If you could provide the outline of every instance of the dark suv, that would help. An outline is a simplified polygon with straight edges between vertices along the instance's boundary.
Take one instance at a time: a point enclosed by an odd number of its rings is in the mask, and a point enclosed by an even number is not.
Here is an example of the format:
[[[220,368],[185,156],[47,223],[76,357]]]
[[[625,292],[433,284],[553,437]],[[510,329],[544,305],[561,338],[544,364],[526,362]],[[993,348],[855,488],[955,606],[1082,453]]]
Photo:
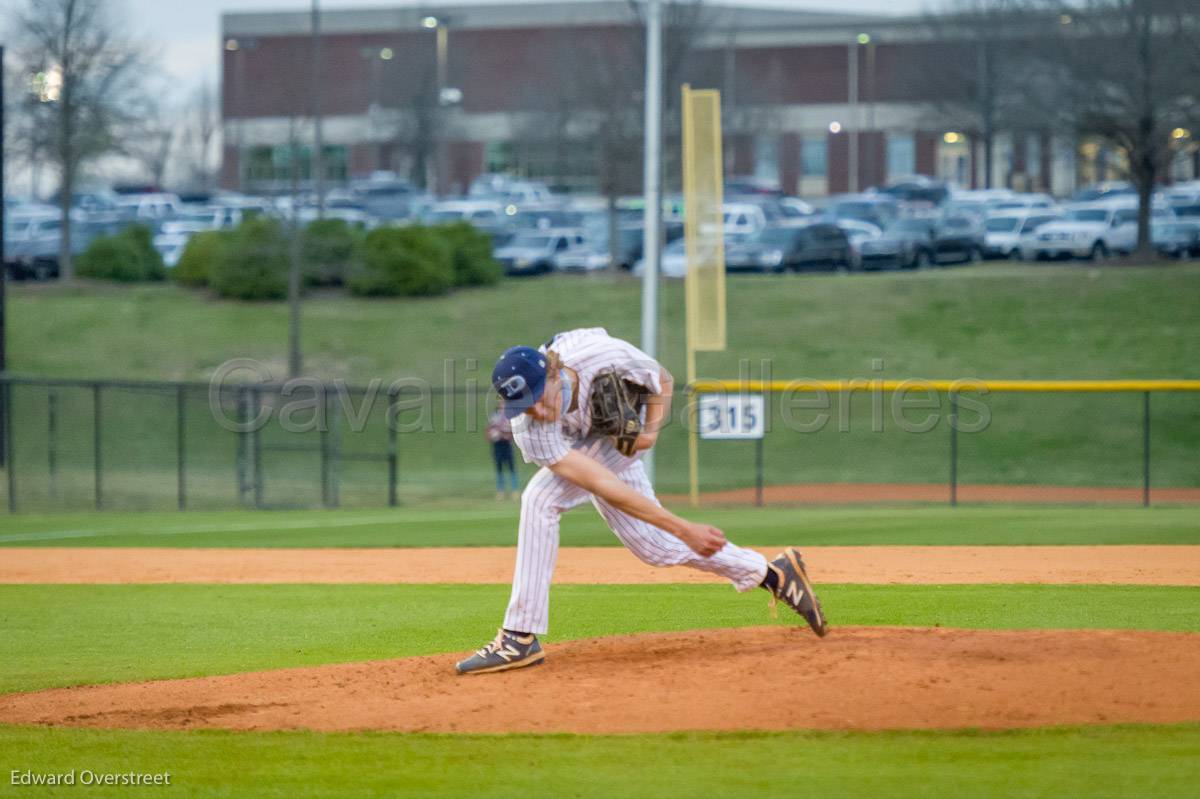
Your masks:
[[[918,268],[940,263],[970,262],[981,261],[985,232],[979,221],[969,217],[942,217],[901,218],[890,225],[879,238],[866,240],[861,243],[861,261],[863,269]]]
[[[769,227],[746,241],[728,245],[725,253],[726,268],[730,271],[754,271],[779,273],[785,271],[832,270],[848,268],[850,261],[850,245],[845,233],[834,224],[827,222],[815,222],[806,224]]]

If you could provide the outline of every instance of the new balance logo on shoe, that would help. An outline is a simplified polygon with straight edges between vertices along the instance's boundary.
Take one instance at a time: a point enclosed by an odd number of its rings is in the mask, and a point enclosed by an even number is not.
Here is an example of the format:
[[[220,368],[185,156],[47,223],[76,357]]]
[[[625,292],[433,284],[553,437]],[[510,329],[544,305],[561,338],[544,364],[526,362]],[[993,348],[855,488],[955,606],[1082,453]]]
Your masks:
[[[798,606],[804,596],[804,592],[801,584],[797,581],[789,581],[784,587],[785,600],[794,606]]]

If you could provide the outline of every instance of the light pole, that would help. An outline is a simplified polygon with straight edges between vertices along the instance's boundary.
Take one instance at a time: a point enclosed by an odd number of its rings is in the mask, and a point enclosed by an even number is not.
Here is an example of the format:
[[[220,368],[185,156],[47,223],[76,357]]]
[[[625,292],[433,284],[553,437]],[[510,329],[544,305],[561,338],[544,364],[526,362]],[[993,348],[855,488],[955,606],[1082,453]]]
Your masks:
[[[646,41],[644,155],[644,200],[642,330],[642,350],[652,358],[656,357],[657,327],[657,296],[662,213],[661,172],[661,117],[662,113],[661,8],[659,0],[646,0]],[[652,450],[647,450],[642,459],[650,483],[654,482],[654,462]]]
[[[848,69],[848,117],[846,126],[848,137],[848,158],[849,162],[848,173],[849,191],[854,192],[860,191],[859,162],[859,134],[861,127],[859,111],[859,47],[870,44],[870,35],[861,32],[847,47]]]
[[[321,73],[320,64],[321,50],[319,18],[319,0],[312,0],[311,20],[312,104],[314,131],[314,148],[311,166],[316,197],[318,219],[324,219],[324,179],[323,138],[321,104]]]
[[[448,170],[446,166],[445,139],[444,132],[441,127],[445,120],[443,109],[461,102],[462,92],[448,85],[448,27],[451,20],[445,16],[426,15],[421,22],[422,26],[435,32],[436,56],[436,70],[435,74],[436,86],[438,125],[435,134],[435,144],[434,173],[433,180],[427,177],[426,185],[433,185],[436,191],[446,188],[442,184],[446,182]]]
[[[380,119],[382,110],[380,97],[381,75],[382,62],[389,61],[394,57],[394,50],[389,47],[363,47],[360,51],[360,55],[369,62],[371,71],[368,115],[371,137],[376,146],[375,160],[377,169],[381,169],[385,166],[382,162],[381,154],[383,149]]]

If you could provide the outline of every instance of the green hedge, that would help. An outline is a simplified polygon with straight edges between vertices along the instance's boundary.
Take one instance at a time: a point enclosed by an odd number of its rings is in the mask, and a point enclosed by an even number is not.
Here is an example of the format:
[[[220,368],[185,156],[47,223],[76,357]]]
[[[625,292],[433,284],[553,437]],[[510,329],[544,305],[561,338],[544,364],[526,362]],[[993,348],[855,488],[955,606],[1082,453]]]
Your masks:
[[[231,231],[214,230],[195,233],[190,237],[176,266],[170,271],[170,276],[181,284],[195,286],[207,286],[216,264],[223,258],[230,245]]]
[[[455,283],[453,251],[435,229],[420,226],[379,228],[368,233],[363,242],[360,261],[348,284],[353,293],[364,296],[433,296],[447,293]]]
[[[125,282],[162,281],[166,273],[161,257],[153,246],[151,230],[147,226],[134,224],[113,235],[96,237],[79,257],[77,267],[79,276]]]
[[[501,268],[492,256],[491,237],[464,223],[431,227],[383,227],[365,234],[343,220],[327,219],[310,222],[301,234],[300,251],[303,281],[306,286],[347,286],[352,293],[363,296],[431,296],[445,294],[456,286],[491,285],[501,278]],[[208,231],[192,235],[171,276],[183,285],[211,286],[219,296],[247,300],[286,298],[290,260],[288,228],[278,221],[262,216],[246,220],[233,231]]]
[[[287,235],[278,222],[268,217],[259,216],[245,221],[228,235],[227,245],[220,248],[220,256],[210,264],[209,283],[219,296],[245,300],[280,299],[286,297],[289,260]]]
[[[482,232],[465,222],[459,222],[436,227],[436,231],[451,249],[455,286],[491,285],[498,282],[502,274],[502,267],[493,257],[492,238],[486,233]]]
[[[307,225],[302,235],[301,252],[304,280],[307,285],[319,286],[342,285],[353,270],[358,258],[362,234],[358,229],[341,219],[315,220]]]

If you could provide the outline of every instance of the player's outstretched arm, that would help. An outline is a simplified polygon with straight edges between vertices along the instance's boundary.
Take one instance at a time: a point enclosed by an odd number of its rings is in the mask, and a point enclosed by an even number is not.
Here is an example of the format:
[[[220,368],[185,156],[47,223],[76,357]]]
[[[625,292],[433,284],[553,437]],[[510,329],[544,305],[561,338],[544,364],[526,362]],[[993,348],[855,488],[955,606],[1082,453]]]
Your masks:
[[[699,555],[708,557],[719,551],[726,542],[723,532],[715,527],[690,522],[668,511],[624,483],[608,468],[576,450],[571,450],[564,458],[548,468],[557,475],[604,500],[624,512],[674,535]]]

